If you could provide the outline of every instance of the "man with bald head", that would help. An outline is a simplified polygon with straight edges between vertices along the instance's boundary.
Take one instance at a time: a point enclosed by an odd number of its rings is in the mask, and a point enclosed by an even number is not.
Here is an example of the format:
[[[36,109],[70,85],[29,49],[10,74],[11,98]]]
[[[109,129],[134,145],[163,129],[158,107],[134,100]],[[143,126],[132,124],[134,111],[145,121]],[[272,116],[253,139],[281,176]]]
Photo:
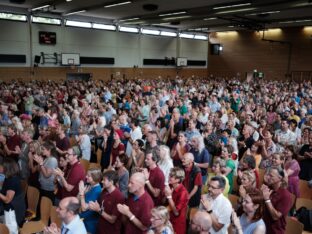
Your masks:
[[[83,222],[78,215],[80,207],[80,203],[78,199],[75,197],[66,197],[60,201],[59,205],[56,210],[59,217],[62,221],[62,225],[61,229],[58,229],[55,223],[51,224],[51,226],[50,227],[46,227],[44,231],[44,234],[87,234],[87,232]]]
[[[194,215],[191,221],[191,227],[192,233],[207,234],[209,234],[209,231],[212,225],[212,222],[210,214],[207,213],[207,212],[199,210]]]
[[[183,156],[182,160],[182,164],[184,168],[185,174],[185,178],[182,183],[183,183],[189,194],[189,207],[198,207],[200,203],[202,180],[201,171],[199,167],[194,164],[194,157],[192,153],[185,153]]]
[[[135,172],[130,178],[128,186],[129,192],[131,194],[125,204],[118,204],[117,207],[118,211],[122,214],[127,218],[125,229],[125,234],[138,234],[145,233],[151,224],[150,220],[151,216],[151,211],[154,206],[153,200],[150,196],[145,190],[145,184],[146,178],[142,172]]]

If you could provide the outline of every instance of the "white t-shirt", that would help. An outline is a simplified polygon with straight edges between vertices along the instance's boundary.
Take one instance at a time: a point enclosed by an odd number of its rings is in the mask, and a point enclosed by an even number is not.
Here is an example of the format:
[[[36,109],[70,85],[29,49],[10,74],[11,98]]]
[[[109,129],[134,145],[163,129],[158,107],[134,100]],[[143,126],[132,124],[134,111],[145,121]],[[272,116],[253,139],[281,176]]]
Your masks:
[[[130,135],[130,139],[131,137],[132,141],[136,141],[137,139],[141,139],[143,135],[142,134],[141,128],[138,125],[135,130],[131,130]],[[128,140],[126,148],[126,154],[130,157],[132,150],[132,145]]]

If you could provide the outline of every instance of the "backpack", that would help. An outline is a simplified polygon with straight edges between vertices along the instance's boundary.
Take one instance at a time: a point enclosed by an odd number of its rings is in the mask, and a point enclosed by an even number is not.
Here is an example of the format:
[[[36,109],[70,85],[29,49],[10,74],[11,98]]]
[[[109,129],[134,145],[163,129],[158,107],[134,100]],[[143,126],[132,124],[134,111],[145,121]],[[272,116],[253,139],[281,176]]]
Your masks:
[[[296,216],[299,222],[300,221],[304,226],[304,230],[311,232],[312,232],[312,210],[310,210],[305,207],[302,207],[298,209],[296,213]]]

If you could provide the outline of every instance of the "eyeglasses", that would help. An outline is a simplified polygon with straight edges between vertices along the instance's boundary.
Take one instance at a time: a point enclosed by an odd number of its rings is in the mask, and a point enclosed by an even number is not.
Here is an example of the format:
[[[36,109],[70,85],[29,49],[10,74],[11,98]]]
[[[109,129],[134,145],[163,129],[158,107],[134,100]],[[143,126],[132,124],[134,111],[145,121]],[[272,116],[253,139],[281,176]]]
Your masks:
[[[215,190],[216,189],[220,189],[220,187],[215,187],[209,184],[209,188],[208,186],[209,190],[210,188]]]

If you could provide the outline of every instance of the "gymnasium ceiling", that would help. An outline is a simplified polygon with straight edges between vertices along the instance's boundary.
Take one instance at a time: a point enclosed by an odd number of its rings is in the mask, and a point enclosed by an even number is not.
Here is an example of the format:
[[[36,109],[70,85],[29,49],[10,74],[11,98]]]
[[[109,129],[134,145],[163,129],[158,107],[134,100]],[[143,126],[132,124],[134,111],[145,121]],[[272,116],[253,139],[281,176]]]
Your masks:
[[[218,31],[225,31],[242,29],[249,30],[260,30],[266,28],[284,27],[295,26],[308,25],[312,26],[312,0],[296,0],[292,1],[278,0],[169,0],[70,0],[0,0],[0,12],[6,12],[27,13],[38,16],[46,16],[62,18],[74,20],[123,25],[136,25],[148,27],[159,27],[183,31],[192,30],[205,32]],[[38,10],[31,10],[34,8],[44,6],[48,6]],[[84,11],[76,14],[70,14],[78,11]],[[113,4],[118,4],[114,6],[106,7]]]

